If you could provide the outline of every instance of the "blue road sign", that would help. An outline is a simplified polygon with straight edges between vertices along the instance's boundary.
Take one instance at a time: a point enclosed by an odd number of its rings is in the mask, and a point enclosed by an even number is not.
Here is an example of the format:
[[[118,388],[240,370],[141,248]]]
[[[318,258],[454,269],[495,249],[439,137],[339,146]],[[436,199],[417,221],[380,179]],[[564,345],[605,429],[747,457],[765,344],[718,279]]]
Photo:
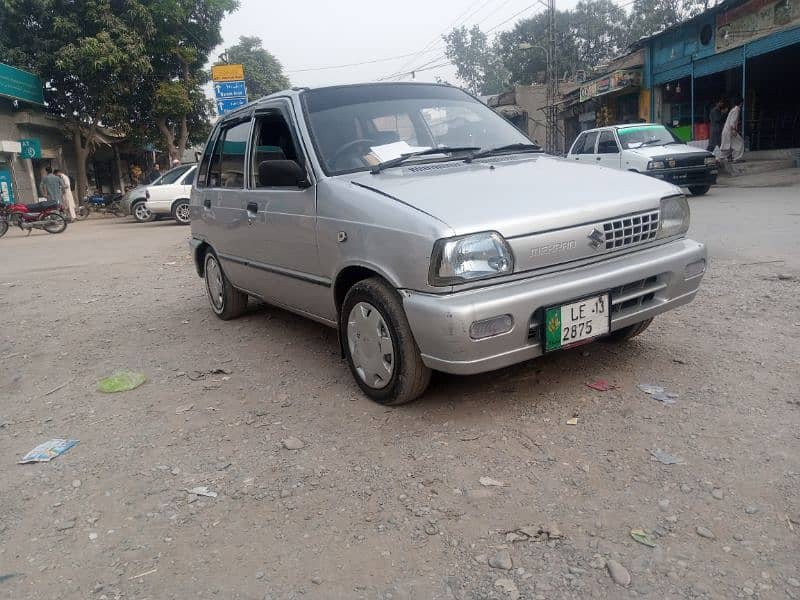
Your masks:
[[[217,107],[217,111],[219,115],[223,115],[236,109],[248,103],[247,98],[239,97],[241,98],[230,98],[218,99],[216,103]]]
[[[217,100],[221,99],[230,98],[246,97],[247,95],[244,81],[230,81],[226,82],[215,82],[214,85],[215,96]]]

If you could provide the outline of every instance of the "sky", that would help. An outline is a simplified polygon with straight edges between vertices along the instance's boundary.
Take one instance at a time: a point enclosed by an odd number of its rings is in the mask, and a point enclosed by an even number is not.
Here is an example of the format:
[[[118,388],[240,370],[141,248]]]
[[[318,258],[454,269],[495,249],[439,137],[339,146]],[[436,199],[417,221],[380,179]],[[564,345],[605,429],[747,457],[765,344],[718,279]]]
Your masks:
[[[469,26],[476,24],[491,35],[513,26],[514,22],[544,10],[543,3],[532,0],[406,0],[398,1],[376,0],[293,0],[277,3],[264,0],[240,0],[240,10],[224,19],[222,30],[225,47],[235,44],[241,35],[261,37],[264,47],[280,60],[293,86],[312,86],[370,81],[392,76],[393,80],[411,80],[410,71],[415,70],[417,81],[434,81],[437,76],[452,83],[458,83],[454,68],[446,63],[441,35],[462,24]],[[558,2],[559,10],[574,6],[576,0]],[[328,67],[380,61],[334,69]],[[382,59],[403,56],[392,60]]]

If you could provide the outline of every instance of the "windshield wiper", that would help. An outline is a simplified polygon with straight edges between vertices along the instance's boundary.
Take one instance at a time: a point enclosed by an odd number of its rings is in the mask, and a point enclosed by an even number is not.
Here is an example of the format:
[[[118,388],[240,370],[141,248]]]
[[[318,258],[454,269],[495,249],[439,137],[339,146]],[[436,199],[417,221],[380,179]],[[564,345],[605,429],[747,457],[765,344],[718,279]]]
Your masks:
[[[488,156],[510,152],[541,152],[542,150],[539,145],[528,143],[515,143],[492,148],[491,148],[474,153],[464,160],[468,163],[476,159]]]
[[[371,174],[378,174],[384,169],[400,165],[407,160],[416,157],[428,155],[470,151],[479,150],[479,147],[471,146],[456,146],[452,147],[444,146],[443,147],[431,148],[406,154],[399,157],[384,161],[372,167]]]
[[[665,145],[661,140],[657,139],[651,139],[653,140],[649,140],[642,142],[640,147],[647,145],[654,144]]]

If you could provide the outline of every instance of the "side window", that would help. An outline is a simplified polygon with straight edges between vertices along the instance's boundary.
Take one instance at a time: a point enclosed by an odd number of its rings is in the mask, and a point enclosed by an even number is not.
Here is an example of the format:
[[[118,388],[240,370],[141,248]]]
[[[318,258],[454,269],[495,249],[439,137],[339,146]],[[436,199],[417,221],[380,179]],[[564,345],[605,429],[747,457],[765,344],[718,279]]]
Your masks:
[[[581,150],[580,154],[594,154],[595,150],[595,144],[598,136],[598,132],[591,132],[586,135],[583,147]]]
[[[299,156],[289,125],[281,112],[276,111],[258,116],[254,130],[254,142],[252,155],[251,184],[253,188],[280,187],[294,187],[302,177]]]
[[[580,154],[582,151],[584,143],[586,138],[586,134],[581,133],[574,143],[572,148],[569,154]]]
[[[209,187],[243,188],[244,182],[245,161],[247,142],[250,131],[250,121],[248,120],[234,125],[222,131],[218,137],[210,164],[208,182]]]
[[[375,132],[367,136],[375,140],[377,145],[382,145],[400,141],[404,141],[410,145],[414,146],[418,145],[417,133],[413,123],[409,115],[404,113],[403,114],[387,115],[373,118],[371,123],[375,130]]]
[[[197,180],[196,184],[198,188],[205,187],[207,182],[209,167],[213,153],[216,135],[211,135],[205,148],[204,152],[197,174]]]
[[[183,181],[183,185],[192,185],[195,179],[195,178],[197,171],[197,169],[193,170],[185,177]]]
[[[598,145],[597,154],[614,154],[619,153],[619,148],[612,132],[610,131],[603,131],[600,135]]]

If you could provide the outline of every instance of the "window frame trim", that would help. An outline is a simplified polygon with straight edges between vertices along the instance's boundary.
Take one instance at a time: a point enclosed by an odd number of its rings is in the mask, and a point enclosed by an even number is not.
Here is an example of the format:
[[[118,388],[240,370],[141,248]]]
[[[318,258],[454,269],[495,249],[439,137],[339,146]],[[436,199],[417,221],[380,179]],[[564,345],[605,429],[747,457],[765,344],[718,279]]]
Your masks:
[[[296,151],[298,164],[305,171],[307,180],[312,188],[317,183],[313,173],[313,169],[309,169],[310,161],[308,157],[298,128],[293,117],[293,113],[289,109],[291,104],[284,98],[276,98],[256,105],[252,115],[252,123],[247,154],[248,168],[253,169],[253,154],[255,147],[256,124],[259,117],[270,114],[280,113],[287,125]],[[251,172],[246,181],[247,187],[244,188],[250,191],[287,190],[296,190],[304,191],[309,188],[298,186],[272,186],[258,187],[254,185],[255,181]]]
[[[247,137],[248,141],[252,135],[253,125],[254,121],[253,116],[253,109],[243,112],[238,112],[233,116],[221,122],[218,126],[211,156],[213,155],[220,140],[224,141],[223,133],[232,128],[249,121],[250,130]],[[203,189],[210,190],[244,191],[248,189],[245,184],[240,188],[236,188],[226,187],[221,185],[215,186],[206,185]],[[249,167],[247,158],[249,151],[246,145],[244,169],[243,175],[244,179],[243,183],[246,184],[249,176]],[[206,176],[206,184],[210,178],[211,172],[209,165],[209,170]]]

